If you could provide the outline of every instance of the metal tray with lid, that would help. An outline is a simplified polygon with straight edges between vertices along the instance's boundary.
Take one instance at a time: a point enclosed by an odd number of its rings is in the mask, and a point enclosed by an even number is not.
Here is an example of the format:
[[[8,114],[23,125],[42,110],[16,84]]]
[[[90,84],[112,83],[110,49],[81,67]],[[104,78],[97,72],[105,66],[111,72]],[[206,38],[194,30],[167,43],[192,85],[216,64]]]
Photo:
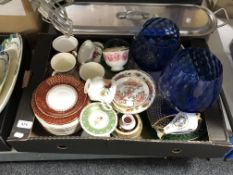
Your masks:
[[[53,15],[46,15],[46,18],[52,23],[55,28],[63,33],[83,34],[106,35],[135,35],[139,31],[146,20],[155,17],[162,17],[170,19],[176,23],[180,30],[181,36],[198,37],[203,36],[207,36],[213,32],[216,28],[224,25],[225,24],[218,25],[215,14],[222,10],[226,12],[224,9],[220,9],[215,12],[212,12],[208,9],[202,6],[187,4],[165,4],[143,3],[117,3],[89,2],[73,2],[75,3],[70,3],[55,9]],[[61,18],[54,18],[55,15]],[[225,12],[227,20],[228,16]]]

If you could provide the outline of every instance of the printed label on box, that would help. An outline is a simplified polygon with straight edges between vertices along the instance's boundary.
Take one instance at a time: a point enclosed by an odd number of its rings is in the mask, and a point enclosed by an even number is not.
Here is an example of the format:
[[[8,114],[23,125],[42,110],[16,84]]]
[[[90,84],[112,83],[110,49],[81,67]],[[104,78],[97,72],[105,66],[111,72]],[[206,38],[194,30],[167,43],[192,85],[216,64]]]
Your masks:
[[[27,129],[31,129],[33,124],[31,121],[19,120],[17,124],[17,127],[20,128]]]
[[[25,135],[24,134],[20,132],[15,132],[14,137],[21,138]]]

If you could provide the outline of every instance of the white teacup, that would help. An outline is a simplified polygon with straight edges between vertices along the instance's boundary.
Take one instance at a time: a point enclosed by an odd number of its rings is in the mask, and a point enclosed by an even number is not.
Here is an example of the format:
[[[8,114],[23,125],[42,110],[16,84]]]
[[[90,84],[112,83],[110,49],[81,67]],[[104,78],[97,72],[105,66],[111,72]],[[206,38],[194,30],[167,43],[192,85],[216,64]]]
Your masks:
[[[61,35],[63,36],[60,36],[54,39],[52,43],[52,46],[56,51],[61,52],[67,52],[71,53],[76,56],[77,56],[77,52],[78,44],[79,44],[77,39],[75,37],[71,36]]]
[[[78,62],[82,64],[84,63],[91,62],[100,62],[100,61],[102,54],[102,50],[104,46],[103,47],[102,43],[98,42],[92,42],[91,40],[88,40],[84,41],[80,47],[78,54]]]
[[[52,74],[52,76],[56,74],[60,74],[58,73],[65,74],[73,74],[75,69],[76,63],[76,59],[72,54],[68,53],[59,53],[55,55],[52,58],[50,63],[53,70],[54,70]]]
[[[105,69],[104,68],[101,64],[94,62],[90,62],[82,64],[79,70],[79,76],[85,81],[89,79],[92,79],[96,77],[104,77],[105,73]]]

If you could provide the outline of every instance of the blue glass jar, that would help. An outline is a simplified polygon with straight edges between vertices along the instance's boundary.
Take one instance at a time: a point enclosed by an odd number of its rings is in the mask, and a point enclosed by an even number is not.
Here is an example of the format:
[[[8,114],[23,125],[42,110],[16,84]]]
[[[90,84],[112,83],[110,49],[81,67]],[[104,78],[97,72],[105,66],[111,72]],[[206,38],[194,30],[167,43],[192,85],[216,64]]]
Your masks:
[[[172,58],[180,47],[180,39],[179,30],[175,23],[168,19],[164,18],[153,18],[147,21],[146,21],[138,35],[134,39],[130,47],[130,54],[134,59],[138,66],[145,71],[161,71],[167,64]]]
[[[175,108],[179,111],[188,112],[202,112],[216,101],[220,93],[223,79],[223,70],[222,65],[218,58],[206,49],[200,48],[188,48],[178,52],[177,54],[166,67],[160,76],[158,83],[158,88],[163,97]]]

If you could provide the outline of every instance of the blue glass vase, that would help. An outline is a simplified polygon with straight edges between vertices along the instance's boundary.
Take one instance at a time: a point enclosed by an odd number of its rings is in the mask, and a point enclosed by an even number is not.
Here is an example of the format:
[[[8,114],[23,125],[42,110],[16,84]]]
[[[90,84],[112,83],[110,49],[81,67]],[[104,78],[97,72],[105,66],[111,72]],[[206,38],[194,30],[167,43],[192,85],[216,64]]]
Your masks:
[[[180,47],[180,39],[179,30],[175,23],[168,19],[164,18],[153,18],[147,21],[146,21],[141,30],[135,38],[131,44],[130,49],[130,54],[134,59],[138,66],[145,71],[161,71],[167,64],[172,58]]]
[[[202,112],[206,109],[216,101],[220,93],[223,79],[223,70],[222,65],[218,58],[206,49],[200,48],[188,48],[178,52],[175,56],[162,72],[158,81],[158,88],[163,97],[176,109],[179,111],[188,112]]]

